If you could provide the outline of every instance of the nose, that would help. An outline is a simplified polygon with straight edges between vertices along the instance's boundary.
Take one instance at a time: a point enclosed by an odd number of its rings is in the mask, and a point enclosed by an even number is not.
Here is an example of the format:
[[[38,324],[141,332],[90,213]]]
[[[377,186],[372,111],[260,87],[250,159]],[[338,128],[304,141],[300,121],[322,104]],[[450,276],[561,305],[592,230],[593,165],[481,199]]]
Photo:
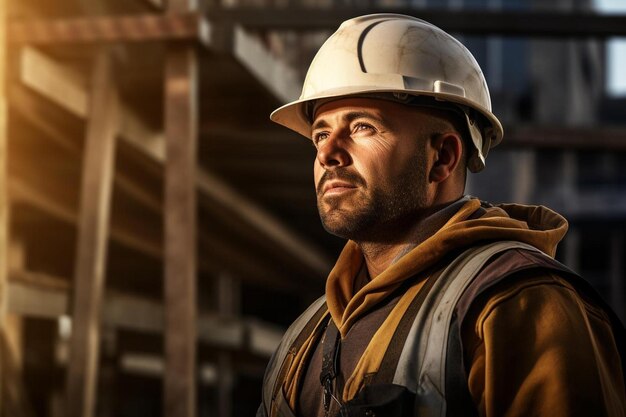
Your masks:
[[[344,140],[338,135],[333,134],[321,144],[320,144],[317,151],[317,159],[320,165],[325,169],[332,169],[347,166],[351,163],[351,158],[346,148]]]

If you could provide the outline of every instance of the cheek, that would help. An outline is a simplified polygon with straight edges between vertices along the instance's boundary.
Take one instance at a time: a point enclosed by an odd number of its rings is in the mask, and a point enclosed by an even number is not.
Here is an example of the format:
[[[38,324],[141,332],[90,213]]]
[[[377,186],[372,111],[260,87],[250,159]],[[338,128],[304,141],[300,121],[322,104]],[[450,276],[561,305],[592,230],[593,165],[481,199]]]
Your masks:
[[[386,142],[376,142],[364,146],[354,153],[354,162],[356,170],[363,175],[369,178],[375,178],[377,183],[386,182],[389,176],[393,174],[393,167],[398,163],[398,152],[395,152],[393,146]]]
[[[423,178],[428,168],[425,162],[425,156],[416,146],[407,146],[403,147],[398,147],[386,153],[380,152],[372,159],[370,175],[378,176],[378,181],[381,186],[391,189],[411,178]]]
[[[366,171],[379,172],[381,168],[385,167],[389,164],[394,151],[393,145],[387,141],[379,140],[364,143],[352,150],[355,167],[361,172]]]
[[[398,148],[397,140],[379,137],[374,140],[368,141],[363,147],[364,151],[376,159],[386,159],[393,155]]]

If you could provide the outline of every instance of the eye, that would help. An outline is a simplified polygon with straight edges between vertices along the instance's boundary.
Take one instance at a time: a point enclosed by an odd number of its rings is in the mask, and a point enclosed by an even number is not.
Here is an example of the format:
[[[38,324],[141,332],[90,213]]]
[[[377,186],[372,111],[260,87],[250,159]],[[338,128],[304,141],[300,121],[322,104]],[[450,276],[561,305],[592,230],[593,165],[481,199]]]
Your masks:
[[[368,124],[362,122],[358,122],[355,126],[354,125],[353,132],[357,133],[362,132],[374,132],[375,128]]]
[[[313,134],[313,139],[312,137],[313,145],[316,147],[318,147],[319,143],[324,140],[328,138],[329,134],[328,132],[322,131],[321,132],[317,132]]]

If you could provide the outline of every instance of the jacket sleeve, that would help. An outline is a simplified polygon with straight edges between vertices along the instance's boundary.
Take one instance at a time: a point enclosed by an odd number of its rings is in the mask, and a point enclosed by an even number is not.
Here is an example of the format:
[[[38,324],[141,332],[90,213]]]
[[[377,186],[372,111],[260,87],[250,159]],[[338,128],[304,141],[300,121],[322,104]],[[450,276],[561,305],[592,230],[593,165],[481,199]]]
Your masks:
[[[604,416],[617,417],[626,415],[625,391],[620,359],[608,319],[604,313],[581,298],[567,282],[557,276],[546,274],[513,281],[496,288],[482,300],[477,300],[464,324],[462,333],[469,389],[480,415],[486,417],[549,417]]]

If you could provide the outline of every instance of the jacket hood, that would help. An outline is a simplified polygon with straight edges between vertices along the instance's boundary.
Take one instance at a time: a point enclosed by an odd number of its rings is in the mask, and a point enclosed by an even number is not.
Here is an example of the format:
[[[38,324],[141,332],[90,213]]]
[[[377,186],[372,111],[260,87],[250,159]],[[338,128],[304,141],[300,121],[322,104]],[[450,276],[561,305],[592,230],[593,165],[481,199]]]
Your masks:
[[[354,281],[364,262],[363,255],[355,242],[349,241],[345,246],[327,280],[326,293],[329,310],[342,335],[345,335],[356,319],[398,288],[405,280],[415,276],[423,280],[428,276],[418,276],[449,254],[477,244],[506,240],[520,241],[531,245],[553,257],[558,243],[566,234],[568,226],[567,221],[557,213],[545,207],[508,204],[493,206],[482,203],[477,199],[471,198],[438,230],[353,294]]]

